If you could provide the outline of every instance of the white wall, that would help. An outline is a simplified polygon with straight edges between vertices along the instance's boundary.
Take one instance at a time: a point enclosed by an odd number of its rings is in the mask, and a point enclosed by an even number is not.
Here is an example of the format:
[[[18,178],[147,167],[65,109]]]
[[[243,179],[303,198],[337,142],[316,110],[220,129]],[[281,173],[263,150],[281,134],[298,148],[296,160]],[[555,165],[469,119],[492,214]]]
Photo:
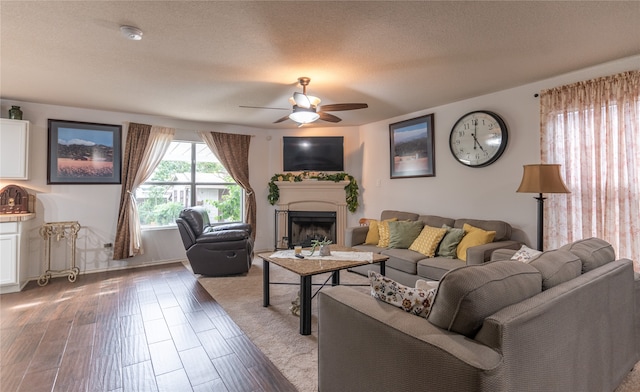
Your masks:
[[[258,226],[256,236],[256,250],[267,250],[273,248],[274,208],[267,203],[267,183],[273,174],[282,172],[282,136],[295,135],[343,135],[345,139],[345,171],[357,178],[361,189],[361,206],[355,214],[349,214],[348,225],[355,226],[360,217],[378,217],[382,209],[395,209],[458,218],[500,219],[511,223],[518,232],[516,237],[532,245],[536,239],[536,204],[531,194],[516,194],[522,173],[522,164],[539,163],[539,102],[533,95],[542,89],[632,69],[640,69],[640,55],[523,86],[413,113],[360,127],[320,128],[301,128],[282,130],[255,129],[224,124],[194,122],[155,116],[93,110],[6,100],[0,101],[0,112],[5,118],[11,105],[21,105],[25,119],[31,122],[30,149],[30,181],[0,181],[0,187],[12,183],[26,188],[37,196],[37,218],[32,221],[29,276],[36,277],[44,271],[43,242],[38,235],[38,228],[43,222],[77,220],[83,226],[78,244],[79,267],[84,272],[144,265],[185,258],[177,229],[148,230],[143,233],[144,255],[125,260],[111,260],[112,253],[102,245],[114,241],[121,185],[46,185],[47,151],[47,119],[57,119],[114,124],[137,122],[177,128],[176,140],[198,140],[193,130],[204,130],[255,135],[250,144],[250,181],[256,193]],[[449,151],[448,142],[450,130],[457,119],[467,112],[481,109],[495,111],[503,117],[509,129],[509,143],[502,157],[487,168],[471,169],[456,162]],[[435,113],[436,177],[390,180],[388,124],[429,113]],[[54,261],[53,268],[64,268],[62,259]]]
[[[363,174],[360,182],[364,208],[357,213],[369,218],[378,218],[382,209],[393,209],[458,218],[497,219],[511,223],[516,230],[516,238],[532,246],[536,244],[537,204],[532,194],[516,193],[522,176],[522,165],[540,163],[539,114],[539,99],[533,96],[541,90],[592,78],[640,68],[640,56],[635,56],[542,81],[425,110],[360,127],[360,137],[363,152]],[[486,110],[497,112],[506,122],[509,132],[508,146],[501,158],[493,164],[484,168],[469,168],[457,162],[451,154],[448,143],[451,130],[458,118],[471,111]],[[435,128],[435,141],[436,177],[390,179],[389,150],[389,124],[434,112]]]
[[[56,119],[113,124],[121,124],[125,122],[136,122],[176,128],[176,140],[199,140],[194,130],[203,130],[256,135],[251,141],[250,154],[250,182],[255,185],[260,221],[265,222],[267,206],[266,178],[271,176],[270,168],[262,163],[271,161],[268,140],[270,134],[266,130],[211,123],[202,123],[152,116],[85,109],[7,100],[2,99],[0,109],[5,118],[11,105],[19,105],[24,113],[23,119],[30,121],[30,181],[0,181],[0,188],[12,183],[23,187],[36,196],[36,220],[29,221],[30,225],[29,277],[37,277],[46,269],[44,261],[44,241],[39,237],[38,230],[43,222],[78,221],[82,226],[78,241],[77,263],[82,272],[131,267],[186,258],[177,228],[147,230],[143,232],[143,244],[146,254],[125,260],[112,260],[112,249],[104,248],[105,243],[114,243],[121,189],[121,185],[46,185],[48,119]],[[60,244],[54,245],[51,269],[65,269],[68,253]],[[270,226],[262,225],[257,229],[257,244],[272,243]],[[122,133],[123,148],[127,135]]]
[[[283,173],[282,158],[282,136],[344,136],[344,150],[345,160],[344,171],[353,176],[359,183],[362,176],[362,163],[363,152],[361,148],[360,137],[358,127],[347,127],[315,128],[304,126],[306,127],[290,129],[279,131],[272,138],[269,145],[269,154],[271,158],[269,168],[269,173],[262,182],[252,186],[264,191],[263,196],[258,196],[258,204],[260,209],[261,202],[267,198],[268,192],[267,184],[273,175],[279,173]],[[274,234],[275,226],[275,207],[266,203],[265,208],[260,212],[260,222],[265,222],[269,232],[269,239],[267,243],[256,243],[256,250],[262,250],[273,249],[275,242]],[[357,220],[361,217],[356,214],[348,213],[347,224],[350,226],[357,225]]]

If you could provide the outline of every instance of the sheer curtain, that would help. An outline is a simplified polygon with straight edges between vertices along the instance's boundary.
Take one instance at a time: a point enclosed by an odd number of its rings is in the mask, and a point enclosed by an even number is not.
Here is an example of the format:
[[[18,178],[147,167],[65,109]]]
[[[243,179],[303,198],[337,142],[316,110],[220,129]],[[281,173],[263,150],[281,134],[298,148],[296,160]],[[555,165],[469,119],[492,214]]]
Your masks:
[[[116,238],[114,246],[114,259],[122,259],[145,253],[142,244],[140,223],[135,193],[137,187],[144,182],[152,175],[153,171],[163,158],[175,134],[175,129],[141,124],[131,124],[128,131],[123,168],[123,183],[117,228]]]
[[[252,226],[252,236],[255,240],[256,232],[256,201],[254,192],[249,182],[249,166],[248,161],[251,136],[247,135],[233,134],[213,132],[199,132],[202,139],[216,156],[234,180],[237,183],[245,190],[246,222]]]
[[[636,271],[640,271],[640,71],[632,71],[541,91],[541,163],[558,163],[562,165],[563,176],[571,194],[549,194],[545,211],[545,242],[551,249],[582,238],[599,237],[611,243],[616,250],[617,256],[634,259]]]

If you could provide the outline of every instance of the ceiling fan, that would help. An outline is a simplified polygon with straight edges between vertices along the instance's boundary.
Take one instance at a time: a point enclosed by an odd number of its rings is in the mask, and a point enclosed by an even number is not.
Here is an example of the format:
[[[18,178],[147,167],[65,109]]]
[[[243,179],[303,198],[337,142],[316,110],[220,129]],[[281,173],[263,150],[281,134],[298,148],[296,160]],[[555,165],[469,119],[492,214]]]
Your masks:
[[[302,93],[298,92],[294,92],[293,96],[289,98],[289,102],[293,105],[291,113],[278,119],[273,123],[279,123],[290,119],[295,122],[300,126],[305,124],[314,122],[319,119],[325,121],[335,123],[340,122],[342,119],[334,115],[326,112],[335,111],[342,111],[368,108],[367,103],[347,103],[331,104],[319,106],[321,101],[318,97],[306,94],[306,89],[310,81],[309,77],[301,77],[297,79],[303,89]],[[239,107],[248,108],[275,109],[280,110],[290,110],[283,108],[262,107],[250,106],[241,106]]]

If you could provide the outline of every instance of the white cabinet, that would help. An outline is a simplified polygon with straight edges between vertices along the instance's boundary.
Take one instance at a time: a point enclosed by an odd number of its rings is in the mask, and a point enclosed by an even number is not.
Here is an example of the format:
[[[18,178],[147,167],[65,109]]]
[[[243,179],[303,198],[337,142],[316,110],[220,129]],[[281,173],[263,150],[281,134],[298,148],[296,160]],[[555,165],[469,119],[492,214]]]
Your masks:
[[[28,165],[29,161],[29,121],[6,119],[0,119],[0,179],[29,180],[29,174]]]
[[[26,285],[28,269],[27,260],[29,228],[31,226],[29,220],[33,219],[36,214],[17,214],[10,217],[3,215],[0,222],[0,294],[15,292],[19,291]],[[4,221],[9,219],[13,221]]]
[[[0,286],[5,286],[18,284],[17,264],[18,258],[18,245],[21,237],[17,234],[0,234]]]

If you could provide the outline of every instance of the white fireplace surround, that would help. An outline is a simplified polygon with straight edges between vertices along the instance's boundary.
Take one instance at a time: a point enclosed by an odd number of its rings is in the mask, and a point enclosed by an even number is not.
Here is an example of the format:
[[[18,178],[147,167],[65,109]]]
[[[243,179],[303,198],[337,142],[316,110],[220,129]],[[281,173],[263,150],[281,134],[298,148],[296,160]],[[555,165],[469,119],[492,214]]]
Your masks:
[[[347,223],[347,209],[345,188],[350,182],[346,181],[335,182],[331,181],[305,180],[299,182],[275,181],[279,189],[279,199],[277,203],[277,210],[282,211],[329,211],[336,212],[336,241],[337,245],[344,246],[344,240]],[[286,214],[276,214],[276,244],[278,248],[285,248],[283,238],[288,236],[287,230],[288,223]]]

